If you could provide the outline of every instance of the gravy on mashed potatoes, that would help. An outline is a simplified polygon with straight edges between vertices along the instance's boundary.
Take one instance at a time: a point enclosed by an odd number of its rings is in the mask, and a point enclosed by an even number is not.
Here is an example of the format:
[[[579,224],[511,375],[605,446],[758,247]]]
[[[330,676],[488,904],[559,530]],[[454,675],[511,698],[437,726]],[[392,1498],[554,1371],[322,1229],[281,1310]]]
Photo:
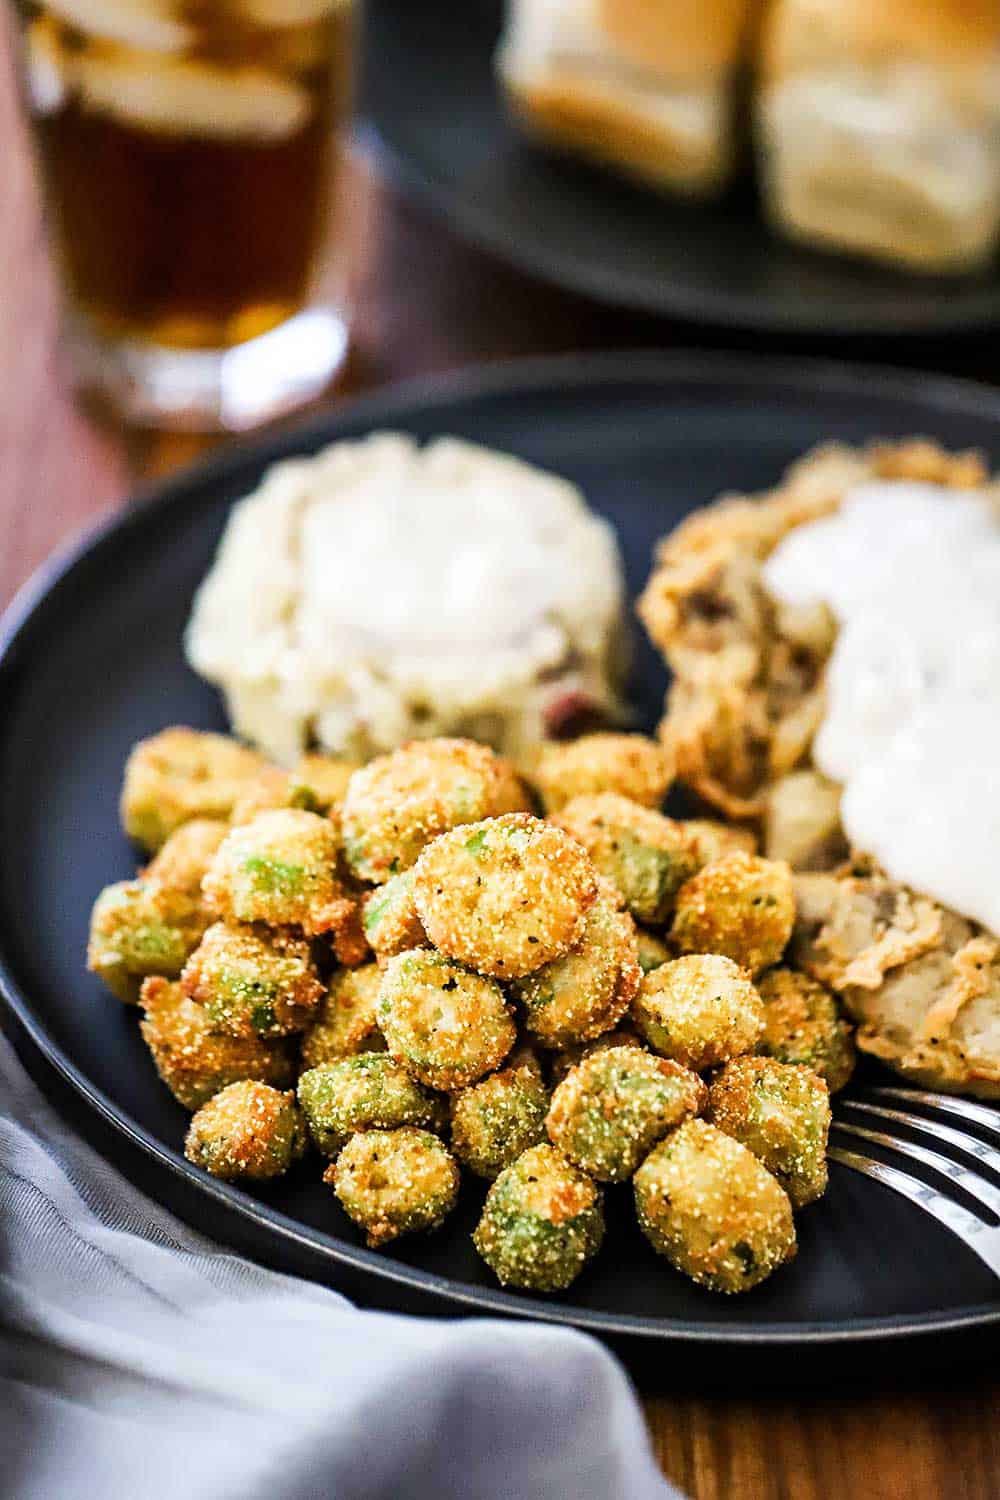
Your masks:
[[[591,512],[576,486],[519,460],[447,437],[422,447],[405,435],[379,434],[333,445],[312,458],[287,461],[271,468],[257,491],[234,507],[213,566],[198,592],[186,636],[187,657],[196,671],[222,689],[235,732],[286,764],[312,743],[334,753],[366,758],[418,736],[463,734],[489,741],[508,754],[542,740],[571,711],[616,718],[624,656],[622,565],[612,528]]]

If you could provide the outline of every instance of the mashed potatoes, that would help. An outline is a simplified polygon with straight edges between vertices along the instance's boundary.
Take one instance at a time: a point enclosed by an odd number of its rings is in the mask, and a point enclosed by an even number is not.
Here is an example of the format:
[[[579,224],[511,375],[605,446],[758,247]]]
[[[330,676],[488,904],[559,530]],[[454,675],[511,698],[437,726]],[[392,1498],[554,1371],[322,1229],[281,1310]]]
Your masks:
[[[214,565],[198,593],[185,641],[189,662],[224,693],[235,731],[280,761],[291,762],[310,744],[359,758],[387,750],[412,737],[461,733],[517,755],[577,711],[616,717],[623,660],[623,584],[620,557],[611,527],[591,513],[574,485],[521,462],[454,439],[441,439],[422,449],[407,436],[388,434],[334,445],[313,458],[283,462],[233,511]]]

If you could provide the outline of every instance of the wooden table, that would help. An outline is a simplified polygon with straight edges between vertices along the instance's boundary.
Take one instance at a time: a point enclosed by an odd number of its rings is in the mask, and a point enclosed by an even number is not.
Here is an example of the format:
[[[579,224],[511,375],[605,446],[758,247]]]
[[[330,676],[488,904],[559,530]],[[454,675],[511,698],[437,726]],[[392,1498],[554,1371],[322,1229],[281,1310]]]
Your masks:
[[[1000,1498],[1000,1385],[977,1378],[945,1389],[854,1393],[841,1387],[825,1395],[736,1399],[693,1395],[647,1398],[645,1405],[657,1453],[666,1473],[687,1493],[706,1500],[993,1500]],[[198,454],[204,440],[135,433],[89,421],[72,405],[57,349],[56,306],[27,150],[18,127],[13,88],[0,43],[0,605],[59,541],[103,510],[120,505],[137,478],[163,473]],[[460,367],[470,361],[536,353],[668,342],[677,337],[670,329],[615,314],[531,283],[461,244],[417,207],[400,200],[371,163],[358,159],[352,170],[360,248],[355,294],[356,346],[344,387],[353,392],[407,376]]]

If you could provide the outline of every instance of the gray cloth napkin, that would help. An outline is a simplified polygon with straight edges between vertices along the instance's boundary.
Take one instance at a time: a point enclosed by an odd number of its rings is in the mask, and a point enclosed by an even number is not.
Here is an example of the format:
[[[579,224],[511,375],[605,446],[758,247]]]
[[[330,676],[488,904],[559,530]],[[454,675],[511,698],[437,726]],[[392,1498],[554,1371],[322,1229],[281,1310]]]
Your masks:
[[[146,1198],[66,1127],[29,1080],[7,1042],[0,1036],[0,1493],[22,1500],[333,1500],[662,1500],[677,1495],[658,1473],[635,1397],[619,1365],[596,1341],[568,1329],[487,1320],[425,1320],[359,1310],[331,1290],[263,1269],[206,1241]]]

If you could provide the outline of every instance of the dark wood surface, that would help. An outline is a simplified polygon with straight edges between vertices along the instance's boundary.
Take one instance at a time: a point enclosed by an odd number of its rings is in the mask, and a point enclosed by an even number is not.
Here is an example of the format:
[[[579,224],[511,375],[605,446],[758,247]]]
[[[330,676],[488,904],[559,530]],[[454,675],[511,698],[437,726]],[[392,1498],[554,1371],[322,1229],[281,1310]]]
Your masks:
[[[997,1500],[1000,1495],[1000,1384],[981,1376],[935,1388],[862,1390],[841,1380],[829,1394],[755,1397],[676,1395],[648,1398],[644,1403],[662,1469],[686,1492],[703,1500]],[[80,412],[71,399],[57,343],[57,305],[30,163],[0,34],[0,605],[50,551],[101,512],[122,504],[135,483],[191,460],[207,445],[203,439],[139,433]],[[358,154],[350,177],[357,269],[354,279],[355,346],[342,391],[369,390],[391,380],[526,354],[678,342],[676,331],[616,314],[536,285],[463,245],[391,188],[378,164]]]

